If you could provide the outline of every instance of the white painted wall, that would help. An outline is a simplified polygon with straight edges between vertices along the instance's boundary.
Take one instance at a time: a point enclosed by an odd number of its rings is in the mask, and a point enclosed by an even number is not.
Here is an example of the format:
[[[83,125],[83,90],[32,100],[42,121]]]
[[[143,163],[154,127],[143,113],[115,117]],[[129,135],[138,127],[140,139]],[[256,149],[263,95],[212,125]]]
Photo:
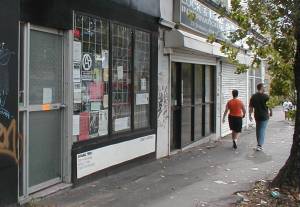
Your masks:
[[[136,139],[107,146],[79,154],[77,154],[77,178],[81,178],[88,175],[101,170],[136,158],[141,156],[146,155],[155,151],[155,135],[149,135],[149,136],[138,138]]]
[[[170,68],[169,56],[164,54],[164,31],[161,27],[159,31],[158,54],[158,100],[157,131],[157,158],[165,157],[169,155],[169,150],[170,128],[170,83],[169,78],[170,78],[169,74]]]

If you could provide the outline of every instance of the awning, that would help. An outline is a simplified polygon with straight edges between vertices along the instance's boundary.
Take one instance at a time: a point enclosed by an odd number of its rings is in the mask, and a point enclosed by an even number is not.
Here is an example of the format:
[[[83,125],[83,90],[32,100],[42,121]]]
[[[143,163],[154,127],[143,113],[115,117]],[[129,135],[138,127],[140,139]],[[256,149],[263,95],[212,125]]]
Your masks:
[[[165,32],[165,48],[184,49],[192,50],[196,52],[199,52],[218,57],[226,59],[226,56],[220,51],[221,45],[218,43],[209,43],[206,38],[198,36],[182,30],[174,29],[174,30]],[[237,58],[240,62],[241,63],[246,64],[250,64],[250,60],[251,60],[250,56],[241,52],[242,53],[239,53]]]

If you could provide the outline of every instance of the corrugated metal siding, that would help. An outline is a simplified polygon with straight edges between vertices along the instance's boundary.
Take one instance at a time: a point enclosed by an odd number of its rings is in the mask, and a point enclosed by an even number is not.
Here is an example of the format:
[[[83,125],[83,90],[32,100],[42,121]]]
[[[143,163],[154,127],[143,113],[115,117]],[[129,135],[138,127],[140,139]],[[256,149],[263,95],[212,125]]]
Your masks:
[[[175,53],[171,55],[171,58],[172,62],[179,62],[196,64],[211,65],[216,65],[217,61],[215,56],[210,56],[203,53],[197,52],[199,53],[192,53],[191,51],[187,51],[178,49],[175,49],[174,52]]]
[[[235,72],[236,71],[235,66],[232,65],[227,63],[223,63],[222,68],[222,92],[221,99],[222,105],[221,103],[222,108],[221,110],[223,115],[228,100],[232,99],[232,95],[231,93],[233,89],[237,89],[239,92],[239,99],[241,99],[245,105],[246,107],[247,93],[247,75],[246,73],[237,75]],[[229,128],[228,121],[226,118],[226,122],[222,125],[221,136],[225,136],[231,133],[231,132]],[[244,126],[245,124],[245,120],[243,124]]]

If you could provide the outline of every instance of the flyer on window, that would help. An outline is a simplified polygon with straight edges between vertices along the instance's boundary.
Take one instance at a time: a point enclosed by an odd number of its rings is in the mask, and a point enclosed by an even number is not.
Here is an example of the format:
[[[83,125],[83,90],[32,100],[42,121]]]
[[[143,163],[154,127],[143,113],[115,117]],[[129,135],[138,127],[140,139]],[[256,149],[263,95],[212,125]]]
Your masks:
[[[90,101],[99,101],[103,99],[104,90],[104,86],[103,82],[93,82],[88,85],[89,95]]]
[[[90,113],[89,124],[89,134],[92,135],[98,134],[99,128],[99,112],[92,112]]]
[[[89,112],[81,112],[80,115],[80,128],[79,141],[86,140],[89,138],[89,125],[90,127],[89,118]]]
[[[108,133],[108,110],[100,110],[99,115],[99,136],[107,135]]]

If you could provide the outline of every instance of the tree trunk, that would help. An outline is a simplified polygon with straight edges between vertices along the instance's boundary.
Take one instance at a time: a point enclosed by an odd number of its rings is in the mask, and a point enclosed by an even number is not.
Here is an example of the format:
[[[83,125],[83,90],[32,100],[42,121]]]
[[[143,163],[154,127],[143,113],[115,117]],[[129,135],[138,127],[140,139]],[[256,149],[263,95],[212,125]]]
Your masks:
[[[295,36],[297,44],[294,68],[295,80],[295,85],[297,92],[297,107],[295,125],[293,138],[293,142],[289,158],[288,159],[285,164],[279,172],[278,174],[272,182],[272,186],[287,190],[293,192],[299,192],[300,188],[300,0],[297,0],[298,4],[294,4],[298,7],[296,10],[295,19],[294,24],[295,22]]]

